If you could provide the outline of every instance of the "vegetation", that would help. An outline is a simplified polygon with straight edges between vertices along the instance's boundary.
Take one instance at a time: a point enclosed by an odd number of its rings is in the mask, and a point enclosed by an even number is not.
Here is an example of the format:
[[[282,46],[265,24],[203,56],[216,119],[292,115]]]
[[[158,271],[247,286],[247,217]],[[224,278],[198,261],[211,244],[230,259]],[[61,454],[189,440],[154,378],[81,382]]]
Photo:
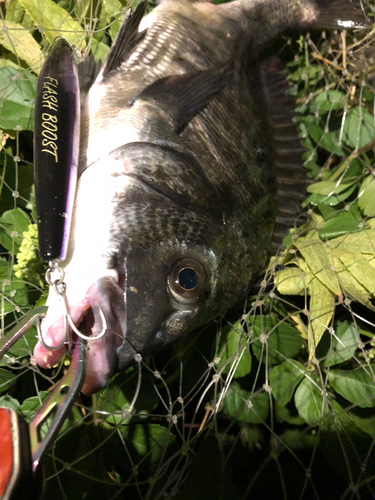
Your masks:
[[[302,226],[298,221],[277,256],[272,258],[256,291],[239,308],[156,357],[113,377],[107,388],[91,398],[80,397],[45,461],[46,499],[105,498],[148,499],[173,498],[190,500],[268,498],[303,499],[369,499],[375,495],[375,326],[374,322],[375,298],[374,30],[365,32],[321,34],[286,40],[281,56],[286,59],[290,91],[296,100],[296,115],[306,152],[303,159],[311,183],[305,204],[308,218]],[[62,34],[78,48],[83,58],[91,51],[97,59],[104,60],[124,16],[125,0],[6,0],[0,32],[0,121],[1,137],[0,166],[0,238],[1,332],[6,333],[30,309],[45,302],[44,266],[37,254],[32,164],[33,100],[43,57],[57,34]],[[0,362],[0,405],[13,407],[29,422],[69,363],[69,357],[51,370],[42,370],[33,362],[32,351],[36,341],[36,331],[33,327]]]

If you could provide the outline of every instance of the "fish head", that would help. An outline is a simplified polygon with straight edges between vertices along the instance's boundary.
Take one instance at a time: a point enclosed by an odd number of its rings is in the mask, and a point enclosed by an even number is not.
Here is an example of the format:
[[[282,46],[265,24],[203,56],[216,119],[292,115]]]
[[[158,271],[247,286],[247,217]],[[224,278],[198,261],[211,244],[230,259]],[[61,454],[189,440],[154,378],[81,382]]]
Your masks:
[[[123,341],[121,346],[117,348],[118,366],[120,370],[132,364],[136,354],[149,355],[177,340],[210,319],[216,308],[214,291],[217,287],[218,267],[220,260],[218,255],[207,242],[187,242],[181,233],[172,241],[158,242],[146,248],[137,248],[130,252],[121,264],[124,274],[123,296],[126,321],[123,330]]]
[[[66,293],[72,319],[78,329],[82,329],[94,339],[104,333],[98,340],[89,340],[87,349],[86,380],[83,391],[90,395],[105,386],[110,376],[134,363],[141,356],[151,355],[207,322],[230,306],[238,289],[238,281],[232,272],[238,246],[236,238],[227,235],[232,224],[225,223],[224,216],[231,204],[229,198],[225,199],[191,153],[170,147],[143,143],[133,143],[119,148],[96,166],[89,167],[81,177],[76,200],[76,219],[73,226],[72,253],[65,269]],[[44,336],[50,345],[58,344],[63,335],[64,321],[55,293],[51,289],[47,319],[43,328]],[[34,352],[38,365],[45,366],[56,363],[65,350],[46,353],[39,344]],[[93,177],[98,185],[93,188]]]
[[[149,355],[175,341],[215,316],[219,303],[217,293],[220,286],[222,258],[224,247],[222,212],[219,208],[221,198],[200,165],[190,153],[177,151],[169,146],[160,146],[138,143],[121,148],[112,155],[122,170],[118,175],[127,179],[127,187],[115,196],[109,238],[107,268],[117,271],[119,278],[117,282],[122,294],[124,320],[121,324],[122,343],[117,349],[118,369],[123,369],[133,363],[135,354]]]

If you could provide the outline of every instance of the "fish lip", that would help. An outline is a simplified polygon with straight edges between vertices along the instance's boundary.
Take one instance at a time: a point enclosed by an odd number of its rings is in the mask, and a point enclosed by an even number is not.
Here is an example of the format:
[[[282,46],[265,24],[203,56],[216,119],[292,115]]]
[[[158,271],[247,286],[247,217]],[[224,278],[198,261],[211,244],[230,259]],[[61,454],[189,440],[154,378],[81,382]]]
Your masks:
[[[89,340],[87,349],[86,378],[81,392],[89,395],[103,388],[107,383],[109,378],[118,370],[117,349],[123,342],[125,331],[125,305],[123,295],[124,291],[112,277],[105,276],[96,281],[90,288],[87,295],[90,306],[87,310],[83,320],[87,323],[87,318],[91,319],[93,340]],[[106,322],[104,335],[95,341],[96,336],[100,335],[103,329],[101,314],[103,314]]]
[[[86,376],[82,391],[89,396],[105,386],[109,378],[118,370],[117,349],[124,341],[125,310],[123,283],[112,274],[98,279],[95,283],[90,286],[83,299],[69,309],[74,324],[78,331],[83,324],[83,334],[89,336],[91,328],[93,339],[87,341]],[[58,363],[67,351],[67,344],[56,350],[47,350],[39,342],[34,349],[34,359],[41,368],[50,368]],[[57,346],[65,335],[65,323],[64,318],[62,314],[42,332],[44,342],[50,346]],[[95,338],[102,332],[103,326],[101,312],[106,320],[106,329],[103,336],[95,341]]]

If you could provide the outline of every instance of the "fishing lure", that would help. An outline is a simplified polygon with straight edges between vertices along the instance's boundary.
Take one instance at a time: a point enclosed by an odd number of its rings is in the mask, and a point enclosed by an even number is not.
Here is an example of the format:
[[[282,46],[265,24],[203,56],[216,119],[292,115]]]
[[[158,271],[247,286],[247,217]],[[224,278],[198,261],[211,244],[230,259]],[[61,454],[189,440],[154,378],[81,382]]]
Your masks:
[[[35,188],[40,255],[45,261],[62,260],[66,257],[67,245],[77,178],[77,171],[79,152],[80,95],[78,74],[72,47],[64,38],[60,37],[56,40],[40,73],[36,93],[34,126],[35,130],[34,141],[34,164]]]

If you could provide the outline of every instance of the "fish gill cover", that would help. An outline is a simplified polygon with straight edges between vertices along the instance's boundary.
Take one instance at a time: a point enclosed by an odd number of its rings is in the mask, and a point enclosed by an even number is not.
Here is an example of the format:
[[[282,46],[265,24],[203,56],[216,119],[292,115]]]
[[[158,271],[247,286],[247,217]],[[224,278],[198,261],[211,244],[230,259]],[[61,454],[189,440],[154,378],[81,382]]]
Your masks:
[[[311,181],[304,205],[309,218],[302,226],[299,220],[284,241],[286,247],[270,260],[263,277],[246,301],[226,315],[173,345],[170,349],[113,377],[107,387],[90,398],[80,397],[45,461],[46,499],[104,498],[149,499],[225,499],[272,498],[297,499],[370,499],[375,495],[375,184],[374,131],[375,41],[373,30],[356,33],[322,33],[283,39],[279,55],[284,59],[302,142],[306,149],[302,160]],[[121,0],[9,0],[1,3],[0,50],[0,112],[1,148],[0,155],[1,335],[6,334],[34,304],[44,304],[47,292],[43,264],[38,258],[32,158],[33,105],[38,74],[44,55],[57,35],[62,34],[86,56],[90,51],[97,60],[105,60],[128,6]],[[33,328],[0,362],[0,406],[9,406],[30,420],[69,364],[69,356],[51,370],[41,370],[32,359],[37,332]],[[370,16],[375,4],[369,0],[363,3]]]

